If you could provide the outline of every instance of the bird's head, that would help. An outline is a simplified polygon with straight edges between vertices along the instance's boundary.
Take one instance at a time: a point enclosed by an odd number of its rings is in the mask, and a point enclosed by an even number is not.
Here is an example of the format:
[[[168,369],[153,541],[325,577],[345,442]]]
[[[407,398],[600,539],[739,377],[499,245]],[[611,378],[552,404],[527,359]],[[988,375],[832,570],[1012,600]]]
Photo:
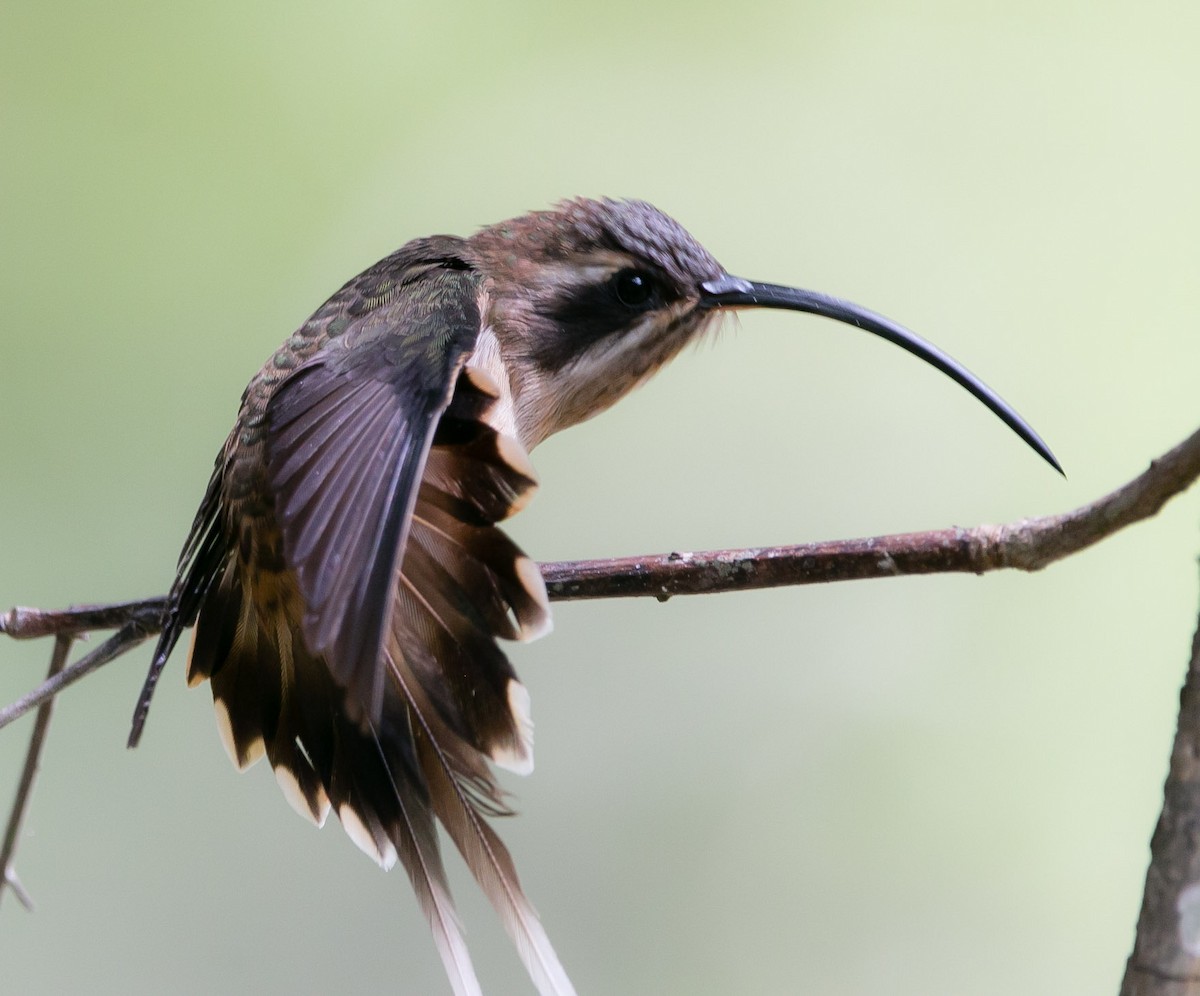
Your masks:
[[[496,337],[512,384],[516,422],[527,448],[552,434],[601,412],[645,380],[727,311],[760,307],[815,313],[877,334],[929,362],[977,397],[1056,469],[1062,470],[1044,442],[1010,406],[956,361],[901,325],[854,304],[816,292],[746,280],[729,274],[704,247],[673,219],[643,201],[578,198],[483,229],[467,241],[473,261],[484,276],[484,321]]]

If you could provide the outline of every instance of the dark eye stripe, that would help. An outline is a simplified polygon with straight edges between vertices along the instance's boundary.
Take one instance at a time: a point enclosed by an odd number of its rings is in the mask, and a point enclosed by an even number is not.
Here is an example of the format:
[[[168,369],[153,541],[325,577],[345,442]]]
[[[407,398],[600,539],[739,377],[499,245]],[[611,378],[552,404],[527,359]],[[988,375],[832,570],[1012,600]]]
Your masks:
[[[549,366],[560,366],[592,344],[629,326],[632,312],[616,298],[608,282],[572,288],[568,293],[553,302],[548,316],[555,327],[546,332],[554,336],[545,351],[539,351]]]
[[[602,339],[633,327],[650,311],[675,298],[668,282],[659,275],[642,268],[626,268],[597,282],[563,288],[556,297],[551,298],[539,308],[546,321],[531,331],[540,338],[538,348],[531,352],[545,369],[558,369]],[[634,289],[626,285],[627,276],[638,274],[649,293],[643,301],[629,294]]]

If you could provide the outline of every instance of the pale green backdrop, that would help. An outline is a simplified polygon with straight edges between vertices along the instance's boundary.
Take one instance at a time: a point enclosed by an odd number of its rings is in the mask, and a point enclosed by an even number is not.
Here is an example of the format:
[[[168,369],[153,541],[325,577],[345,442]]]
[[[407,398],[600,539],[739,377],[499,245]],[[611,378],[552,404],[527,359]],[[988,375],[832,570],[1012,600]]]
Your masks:
[[[4,3],[0,20],[0,607],[114,600],[162,592],[244,383],[266,355],[342,280],[413,236],[472,228],[575,193],[644,196],[680,218],[735,273],[843,294],[912,325],[982,373],[1052,442],[1071,476],[1062,482],[967,394],[893,347],[813,317],[748,314],[612,412],[536,452],[543,489],[513,531],[539,560],[788,542],[1004,520],[1064,510],[1114,487],[1197,426],[1200,8],[1188,3],[521,3]],[[1130,943],[1197,601],[1198,501],[1192,493],[1146,524],[1041,575],[928,578],[693,599],[560,605],[554,635],[513,655],[534,696],[539,769],[510,783],[522,814],[500,827],[581,994],[1089,994],[1115,991]],[[402,873],[381,874],[331,825],[319,834],[291,814],[264,768],[237,776],[219,747],[206,690],[188,692],[173,660],[137,753],[122,746],[148,654],[139,651],[63,696],[18,864],[39,911],[0,905],[0,985],[5,993],[443,993],[443,972]],[[494,994],[529,991],[505,936],[456,864],[454,877],[481,977]],[[0,643],[0,694],[8,701],[40,679],[49,647]],[[0,733],[0,805],[6,805],[29,728]]]

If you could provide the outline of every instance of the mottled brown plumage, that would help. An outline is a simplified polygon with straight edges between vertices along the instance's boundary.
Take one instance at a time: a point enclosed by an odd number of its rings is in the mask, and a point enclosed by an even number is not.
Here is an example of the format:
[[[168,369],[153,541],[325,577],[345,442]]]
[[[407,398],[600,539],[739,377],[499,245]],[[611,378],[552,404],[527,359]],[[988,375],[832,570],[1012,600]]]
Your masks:
[[[664,364],[726,308],[761,306],[813,311],[859,325],[904,345],[968,387],[1050,460],[1047,449],[1018,417],[959,366],[887,319],[819,295],[731,278],[679,224],[643,202],[580,199],[484,229],[468,240],[445,236],[415,240],[347,283],[281,346],[248,386],[181,556],[162,633],[130,737],[137,742],[156,678],[184,628],[195,625],[188,682],[210,681],[224,743],[239,769],[266,754],[291,805],[319,825],[332,807],[356,844],[387,868],[398,858],[412,880],[457,994],[479,992],[445,882],[435,827],[440,821],[500,914],[540,992],[571,993],[570,983],[520,886],[511,859],[485,819],[508,812],[488,762],[527,772],[533,764],[528,697],[496,640],[532,639],[550,627],[546,592],[536,567],[497,526],[527,503],[537,483],[527,453],[544,438],[606,408]]]

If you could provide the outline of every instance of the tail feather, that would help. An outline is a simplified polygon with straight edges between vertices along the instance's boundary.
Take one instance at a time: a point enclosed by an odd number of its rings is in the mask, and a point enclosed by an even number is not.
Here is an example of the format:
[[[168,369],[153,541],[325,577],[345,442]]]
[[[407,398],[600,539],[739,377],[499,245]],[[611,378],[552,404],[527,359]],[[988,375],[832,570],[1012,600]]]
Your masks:
[[[275,738],[267,749],[276,777],[285,796],[296,812],[319,827],[323,826],[331,807],[331,802],[325,787],[327,780],[317,768],[314,757],[329,756],[328,747],[310,752],[305,742],[306,732],[312,728],[299,713],[298,695],[286,695],[284,699]]]
[[[393,611],[401,650],[428,697],[454,733],[499,764],[524,773],[532,769],[531,727],[524,709],[524,693],[507,658],[495,642],[497,637],[532,640],[550,628],[549,601],[538,569],[497,526],[476,526],[452,515],[430,500],[432,489],[423,487],[416,506]]]
[[[403,665],[392,658],[393,672],[409,700],[416,724],[414,735],[433,811],[454,842],[477,882],[497,912],[541,996],[574,996],[575,992],[534,909],[522,889],[512,858],[504,844],[484,819],[473,792],[464,786],[463,760],[461,753],[449,754],[444,745],[452,742],[453,734],[441,724],[413,681],[405,679]]]
[[[425,755],[430,758],[426,767],[435,812],[457,847],[479,885],[497,911],[526,969],[542,996],[574,996],[575,991],[533,907],[522,890],[511,856],[502,841],[480,815],[469,796],[444,765],[439,751],[432,749]]]
[[[280,680],[261,664],[264,657],[277,657],[261,638],[257,617],[250,600],[244,598],[238,572],[228,569],[202,608],[189,671],[189,682],[210,677],[222,742],[238,770],[247,769],[265,754],[267,741],[273,739],[281,704]]]
[[[405,869],[421,907],[427,918],[440,956],[455,996],[483,996],[465,941],[463,930],[449,891],[439,849],[434,822],[428,806],[403,779],[392,777],[402,819],[392,827],[391,836],[401,863]],[[376,739],[380,758],[385,759],[385,752]]]

